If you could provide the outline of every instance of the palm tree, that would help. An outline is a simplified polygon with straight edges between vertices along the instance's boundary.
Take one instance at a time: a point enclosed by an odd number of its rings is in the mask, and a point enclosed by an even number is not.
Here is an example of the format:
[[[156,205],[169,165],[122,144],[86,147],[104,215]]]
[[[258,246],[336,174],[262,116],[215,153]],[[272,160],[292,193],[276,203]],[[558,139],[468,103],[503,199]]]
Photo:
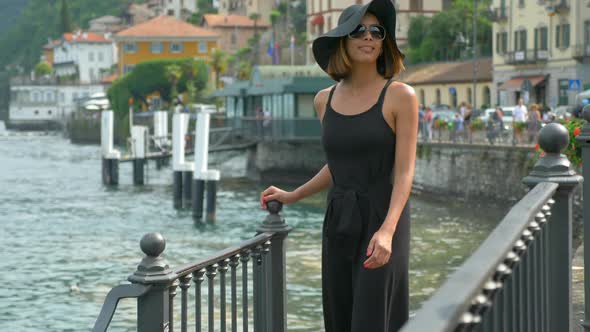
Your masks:
[[[254,42],[255,40],[254,49],[254,60],[257,64],[259,55],[258,51],[259,47],[258,23],[259,18],[260,20],[260,14],[256,13],[252,13],[249,17],[250,19],[254,21]]]
[[[179,65],[173,64],[172,64],[165,67],[165,74],[168,78],[171,84],[170,97],[170,98],[172,109],[174,109],[174,101],[177,97],[178,96],[177,85],[179,80],[182,75],[182,69]]]
[[[227,57],[226,53],[219,49],[216,49],[211,55],[211,59],[210,64],[212,68],[215,73],[215,88],[219,90],[220,75],[224,73],[227,69]]]

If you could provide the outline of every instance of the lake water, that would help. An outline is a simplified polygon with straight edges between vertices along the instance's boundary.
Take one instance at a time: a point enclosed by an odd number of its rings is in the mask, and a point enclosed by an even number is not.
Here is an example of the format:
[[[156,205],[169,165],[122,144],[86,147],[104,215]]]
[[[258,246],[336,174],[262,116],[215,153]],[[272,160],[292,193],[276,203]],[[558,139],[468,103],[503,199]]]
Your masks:
[[[75,146],[59,135],[39,136],[18,135],[0,137],[0,249],[0,331],[87,331],[93,326],[108,291],[125,280],[135,269],[141,258],[138,241],[146,232],[159,231],[168,239],[165,256],[172,267],[195,260],[207,253],[224,248],[252,236],[265,215],[258,205],[259,192],[268,185],[235,178],[222,180],[219,186],[217,224],[195,227],[189,211],[175,211],[172,206],[171,169],[155,170],[152,164],[148,170],[148,184],[142,187],[132,186],[131,164],[122,164],[120,170],[120,185],[114,190],[101,185],[99,146]],[[507,207],[466,203],[449,199],[444,201],[412,196],[412,232],[410,274],[411,307],[414,311],[478,245],[500,220]],[[322,331],[320,264],[320,244],[325,195],[319,194],[295,205],[284,207],[283,215],[293,230],[288,237],[287,266],[289,331]],[[112,331],[134,331],[135,306],[133,300],[123,300],[112,322]]]

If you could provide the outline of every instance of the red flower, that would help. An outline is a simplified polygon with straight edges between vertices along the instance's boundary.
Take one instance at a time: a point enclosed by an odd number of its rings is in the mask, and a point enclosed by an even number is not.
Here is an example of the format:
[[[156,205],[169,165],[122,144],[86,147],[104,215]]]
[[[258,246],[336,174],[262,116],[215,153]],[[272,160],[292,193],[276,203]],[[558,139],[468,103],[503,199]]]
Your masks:
[[[534,146],[535,150],[539,150],[540,149],[540,145],[538,143]]]
[[[540,154],[541,157],[545,156],[545,152],[543,150]]]
[[[580,127],[576,127],[573,132],[574,136],[578,136],[580,133]]]

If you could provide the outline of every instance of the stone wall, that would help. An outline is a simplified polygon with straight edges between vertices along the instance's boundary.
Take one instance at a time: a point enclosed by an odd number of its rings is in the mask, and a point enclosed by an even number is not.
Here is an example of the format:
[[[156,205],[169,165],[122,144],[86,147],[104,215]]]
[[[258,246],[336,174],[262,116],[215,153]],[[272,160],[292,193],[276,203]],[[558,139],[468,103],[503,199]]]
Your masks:
[[[514,201],[522,197],[529,190],[520,182],[528,174],[534,162],[535,151],[529,147],[516,147],[508,146],[504,147],[487,145],[463,145],[435,143],[431,144],[426,143],[418,145],[414,182],[415,186],[420,190],[437,195],[449,195],[462,199],[493,199],[505,201]]]

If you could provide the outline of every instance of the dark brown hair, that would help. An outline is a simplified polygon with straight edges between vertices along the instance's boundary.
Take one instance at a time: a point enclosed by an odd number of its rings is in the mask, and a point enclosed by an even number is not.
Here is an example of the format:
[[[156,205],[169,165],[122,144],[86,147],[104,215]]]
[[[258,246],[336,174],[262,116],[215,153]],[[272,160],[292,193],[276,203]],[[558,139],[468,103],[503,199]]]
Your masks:
[[[403,62],[405,56],[401,52],[390,37],[386,36],[382,45],[382,53],[377,60],[377,70],[380,75],[387,79],[389,79],[398,74],[405,69]],[[330,57],[326,71],[335,81],[339,81],[349,75],[351,70],[352,64],[346,50],[346,40],[347,36],[340,38],[337,48]]]

